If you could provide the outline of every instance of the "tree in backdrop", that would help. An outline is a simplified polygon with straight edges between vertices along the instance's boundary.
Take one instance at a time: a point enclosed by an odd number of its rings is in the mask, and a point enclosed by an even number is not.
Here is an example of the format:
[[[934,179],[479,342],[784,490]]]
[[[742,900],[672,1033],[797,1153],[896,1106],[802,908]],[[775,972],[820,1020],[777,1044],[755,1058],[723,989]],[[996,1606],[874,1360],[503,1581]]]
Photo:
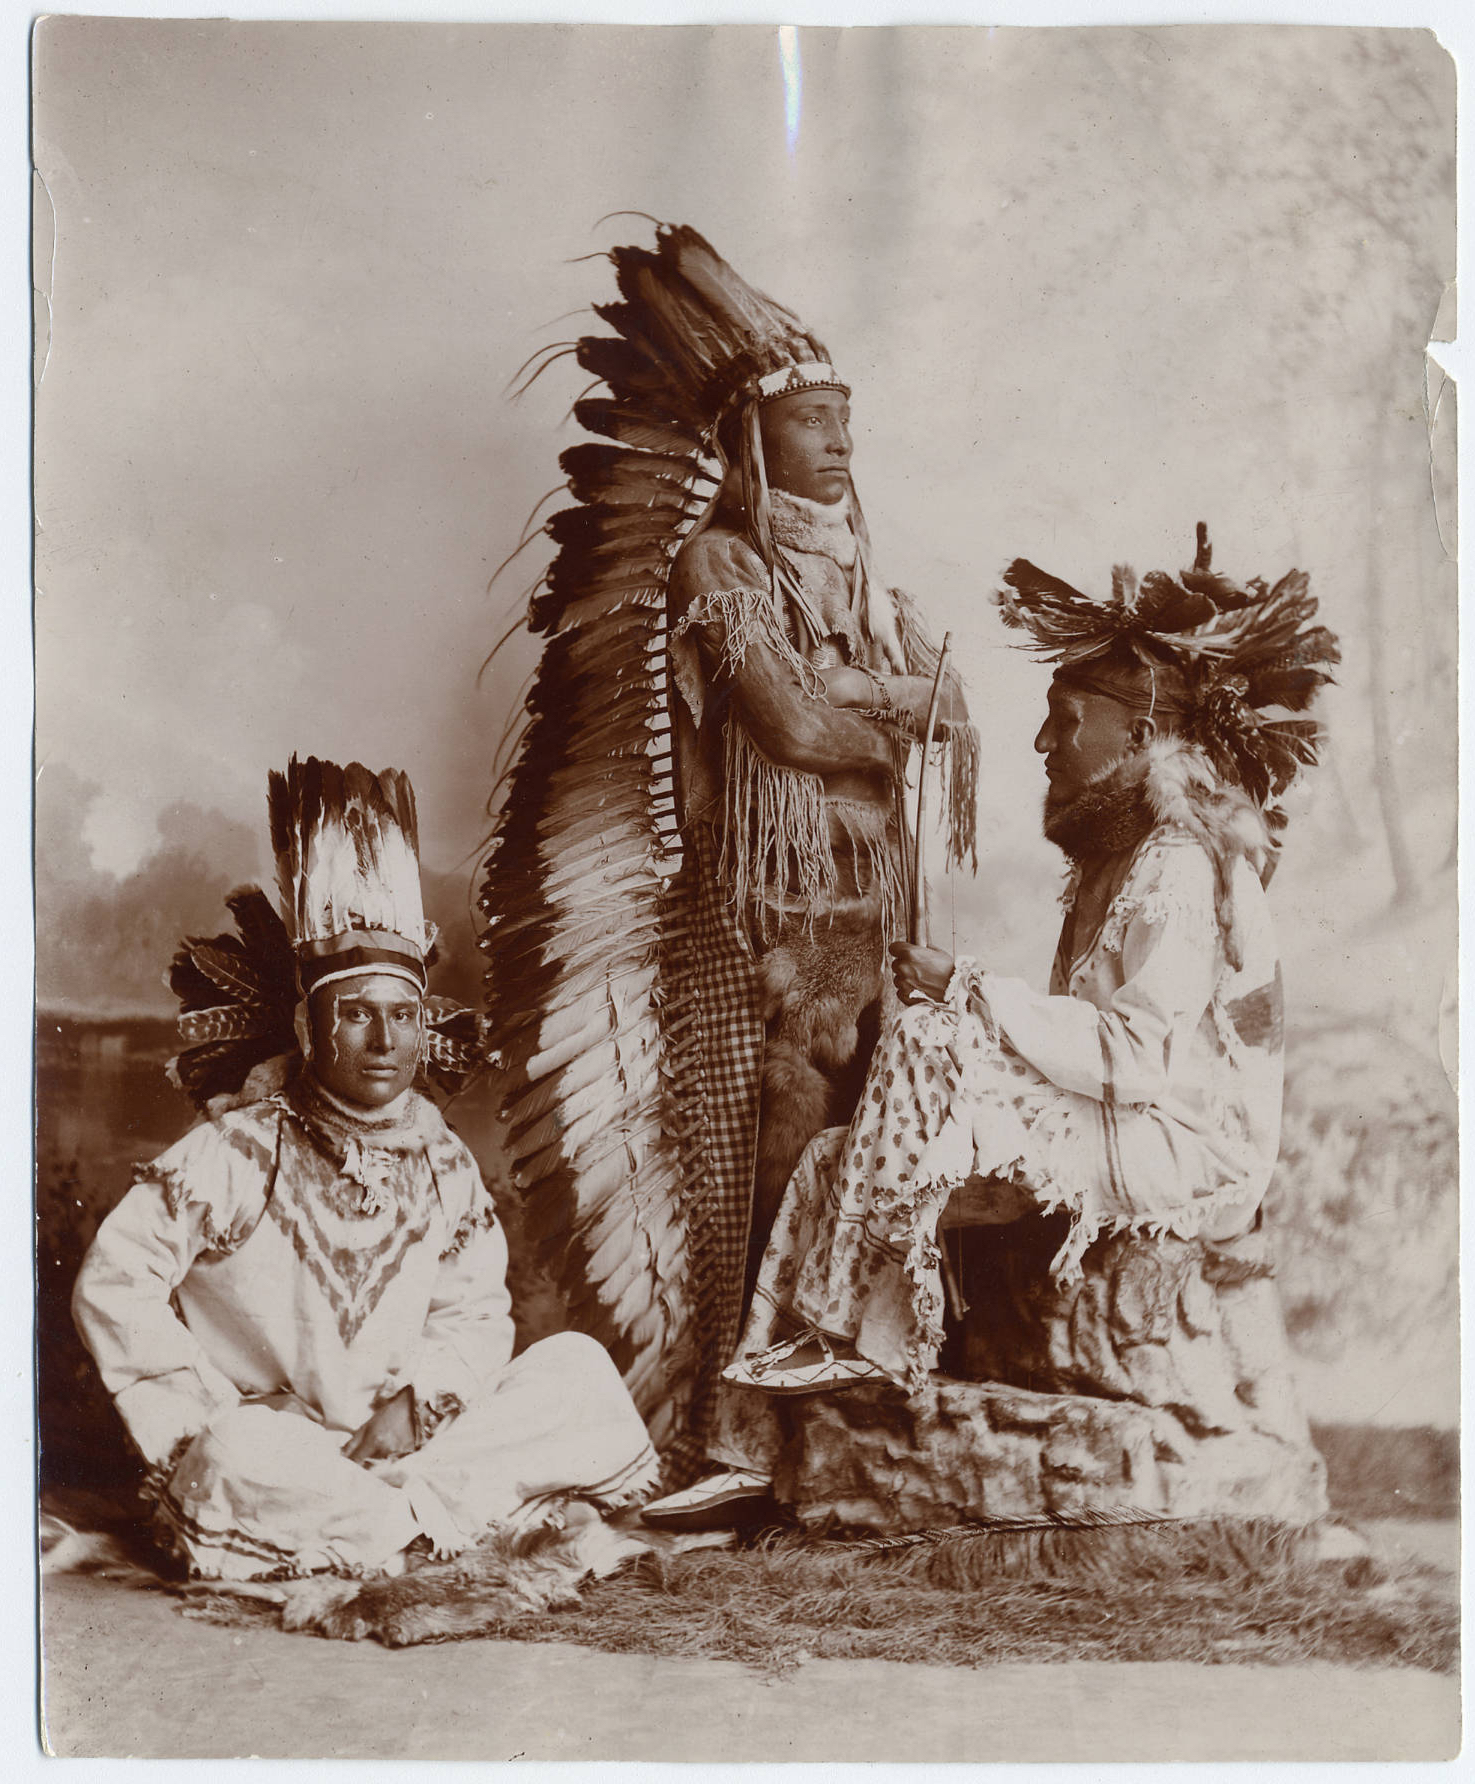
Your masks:
[[[1430,32],[1371,30],[1326,34],[1327,82],[1311,105],[1290,64],[1245,43],[1240,67],[1224,70],[1233,90],[1254,91],[1258,100],[1228,161],[1204,169],[1213,180],[1254,184],[1274,200],[1252,214],[1277,220],[1269,230],[1243,225],[1238,247],[1250,283],[1281,278],[1289,254],[1321,268],[1319,287],[1279,343],[1280,361],[1255,370],[1273,381],[1297,358],[1322,358],[1331,374],[1325,427],[1303,433],[1305,459],[1286,466],[1288,500],[1315,481],[1309,458],[1315,452],[1323,485],[1333,458],[1363,565],[1360,627],[1343,629],[1351,642],[1338,742],[1354,783],[1370,782],[1385,843],[1394,904],[1418,902],[1428,878],[1410,829],[1410,790],[1421,798],[1432,790],[1454,805],[1456,568],[1444,541],[1454,507],[1438,512],[1439,483],[1450,470],[1435,463],[1435,417],[1426,392],[1426,350],[1455,274],[1454,68]],[[1414,543],[1413,552],[1389,553],[1389,539]]]

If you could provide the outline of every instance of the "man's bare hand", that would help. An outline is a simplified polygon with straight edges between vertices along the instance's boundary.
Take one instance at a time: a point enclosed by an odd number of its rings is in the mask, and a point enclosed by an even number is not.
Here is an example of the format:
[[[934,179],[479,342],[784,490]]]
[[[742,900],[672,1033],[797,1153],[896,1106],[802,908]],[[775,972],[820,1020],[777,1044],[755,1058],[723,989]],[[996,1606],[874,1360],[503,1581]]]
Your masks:
[[[893,722],[919,738],[923,733],[933,691],[932,678],[870,671],[848,666],[836,666],[818,671],[827,704],[838,709],[858,708],[883,711]],[[939,723],[966,722],[966,709],[953,683],[946,680],[941,691],[938,715]]]
[[[417,1440],[413,1388],[407,1385],[377,1409],[371,1416],[344,1444],[343,1453],[349,1460],[362,1464],[377,1460],[395,1459],[417,1449]]]
[[[912,1001],[919,995],[936,1002],[944,1000],[953,974],[955,964],[951,956],[942,950],[899,941],[892,944],[890,950],[896,990],[903,1002]]]
[[[922,736],[931,702],[934,683],[931,677],[888,675],[883,677],[898,717],[918,738]],[[966,708],[953,682],[946,678],[941,689],[937,719],[939,724],[967,722]]]

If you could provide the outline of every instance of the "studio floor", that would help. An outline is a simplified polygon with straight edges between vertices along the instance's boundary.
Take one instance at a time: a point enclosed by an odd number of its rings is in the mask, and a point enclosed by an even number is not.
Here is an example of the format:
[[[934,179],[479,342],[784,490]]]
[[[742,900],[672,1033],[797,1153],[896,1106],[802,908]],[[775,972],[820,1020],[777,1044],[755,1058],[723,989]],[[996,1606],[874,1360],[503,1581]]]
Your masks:
[[[999,1665],[978,1670],[872,1661],[811,1661],[772,1681],[735,1662],[606,1654],[576,1647],[479,1640],[399,1651],[191,1621],[165,1593],[104,1577],[62,1573],[46,1578],[43,1597],[44,1723],[48,1748],[57,1755],[218,1758],[727,1760],[886,1761],[1432,1760],[1453,1758],[1460,1744],[1458,1679],[1411,1669],[1148,1664]],[[1374,1540],[1457,1568],[1457,1526],[1449,1522],[1381,1525]]]

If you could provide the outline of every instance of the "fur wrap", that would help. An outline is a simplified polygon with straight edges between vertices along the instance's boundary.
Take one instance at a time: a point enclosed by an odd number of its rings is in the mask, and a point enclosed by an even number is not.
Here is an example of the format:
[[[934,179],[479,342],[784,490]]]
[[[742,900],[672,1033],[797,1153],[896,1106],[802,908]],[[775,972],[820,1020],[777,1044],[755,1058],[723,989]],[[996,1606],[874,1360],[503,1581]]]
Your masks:
[[[1146,747],[1146,773],[1138,773],[1139,757],[1130,756],[1049,821],[1046,834],[1078,865],[1088,859],[1139,846],[1155,829],[1172,828],[1192,838],[1204,849],[1214,868],[1216,910],[1229,964],[1237,970],[1244,961],[1233,910],[1232,886],[1235,863],[1244,857],[1265,884],[1272,873],[1277,851],[1264,813],[1248,795],[1218,774],[1205,752],[1196,745],[1172,735],[1158,738]]]

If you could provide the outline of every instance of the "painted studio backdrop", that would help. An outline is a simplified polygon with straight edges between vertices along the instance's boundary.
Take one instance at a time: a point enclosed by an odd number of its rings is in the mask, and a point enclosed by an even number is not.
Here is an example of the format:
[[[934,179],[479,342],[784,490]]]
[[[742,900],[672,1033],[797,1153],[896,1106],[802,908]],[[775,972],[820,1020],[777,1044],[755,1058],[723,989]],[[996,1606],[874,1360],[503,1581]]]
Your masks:
[[[1115,563],[1179,569],[1204,519],[1230,576],[1306,571],[1344,650],[1324,767],[1306,778],[1271,896],[1286,963],[1288,1106],[1272,1212],[1285,1308],[1315,1422],[1446,1430],[1455,1424],[1455,602],[1452,396],[1424,349],[1452,327],[1454,72],[1430,34],[1289,29],[873,31],[173,23],[56,17],[37,31],[37,907],[44,1468],[78,1485],[101,1465],[104,1406],[65,1317],[66,1290],[98,1218],[191,1114],[161,1074],[173,1037],[162,973],[178,936],[223,928],[226,890],[265,875],[265,777],[294,751],[406,768],[418,792],[430,911],[444,933],[440,989],[479,1001],[471,896],[506,731],[537,657],[517,618],[553,543],[540,533],[498,577],[580,432],[569,410],[589,379],[563,358],[514,398],[528,357],[586,330],[589,304],[614,297],[611,244],[651,240],[652,218],[693,224],[744,276],[803,315],[854,382],[855,474],[880,565],[949,628],[983,738],[978,876],[935,870],[931,904],[938,943],[1043,984],[1059,920],[1060,858],[1038,834],[1043,775],[1032,749],[1049,674],[1009,649],[990,594],[1015,555],[1098,591]],[[456,1116],[492,1182],[505,1184],[488,1093]],[[524,1272],[519,1313],[527,1330],[549,1316],[545,1289]]]

